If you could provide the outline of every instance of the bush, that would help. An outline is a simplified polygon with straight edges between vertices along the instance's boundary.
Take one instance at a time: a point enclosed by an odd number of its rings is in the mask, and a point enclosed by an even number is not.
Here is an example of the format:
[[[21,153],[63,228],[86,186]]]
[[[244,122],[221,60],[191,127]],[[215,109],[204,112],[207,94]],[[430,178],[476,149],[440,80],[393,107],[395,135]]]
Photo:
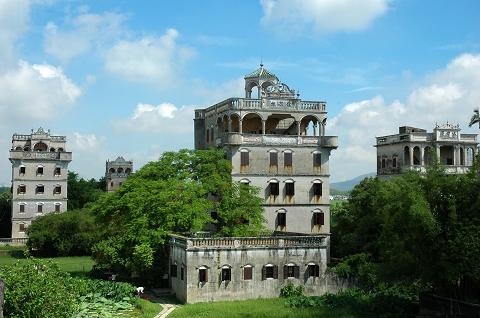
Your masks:
[[[6,266],[0,267],[0,276],[5,281],[4,312],[6,317],[15,318],[32,318],[36,317],[51,318],[56,318],[71,317],[77,311],[77,293],[69,275],[61,271],[56,264],[49,261],[43,262],[33,259],[29,259],[21,263],[19,262],[12,266]]]
[[[86,296],[90,294],[97,294],[102,297],[115,301],[123,301],[127,298],[133,301],[135,289],[133,285],[123,282],[116,282],[96,279],[80,278],[72,278],[73,281],[80,296]]]
[[[45,215],[34,220],[28,229],[28,234],[29,238],[27,244],[30,250],[34,250],[37,255],[46,256],[66,256],[91,255],[91,250],[94,244],[100,240],[100,236],[99,229],[91,212],[84,210],[74,210],[61,213],[53,213]]]
[[[293,283],[289,282],[288,284],[281,288],[280,295],[282,297],[287,298],[292,297],[296,297],[303,296],[304,288],[302,285],[295,286]]]

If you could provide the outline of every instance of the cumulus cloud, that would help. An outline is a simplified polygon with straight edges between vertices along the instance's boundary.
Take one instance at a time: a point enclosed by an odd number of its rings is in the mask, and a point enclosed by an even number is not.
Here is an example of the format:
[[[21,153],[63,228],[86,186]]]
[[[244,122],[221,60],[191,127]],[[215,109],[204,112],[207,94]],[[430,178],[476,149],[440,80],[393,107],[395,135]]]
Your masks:
[[[122,24],[126,18],[125,16],[117,13],[107,12],[102,14],[84,13],[67,20],[66,25],[66,30],[62,30],[54,22],[50,22],[45,26],[44,33],[44,48],[47,53],[61,60],[61,61],[66,62],[73,58],[89,51],[93,48],[97,48],[102,46],[111,41],[123,33]]]
[[[419,86],[413,89],[404,101],[397,100],[387,103],[382,96],[376,96],[370,99],[351,103],[344,106],[340,113],[331,120],[328,129],[328,134],[339,134],[339,148],[335,153],[331,164],[333,180],[340,180],[347,179],[363,173],[371,172],[376,170],[376,151],[374,147],[376,136],[392,134],[397,133],[399,126],[413,126],[426,129],[431,132],[437,122],[442,123],[449,122],[455,124],[459,123],[464,132],[479,132],[467,126],[474,107],[478,107],[480,98],[480,55],[464,54],[455,58],[444,68],[426,77],[425,81]]]
[[[295,33],[312,30],[317,33],[325,33],[339,31],[355,31],[365,29],[378,17],[385,13],[388,8],[388,0],[365,0],[361,1],[355,0],[261,0],[261,4],[263,11],[262,24],[276,32],[287,33]]]
[[[101,149],[103,141],[103,137],[102,139],[98,138],[95,134],[84,134],[76,132],[74,132],[73,135],[73,141],[72,148],[78,151],[87,152],[96,152]]]
[[[179,45],[177,41],[180,33],[174,29],[168,29],[161,37],[147,36],[135,41],[122,40],[115,44],[112,48],[108,49],[105,55],[105,66],[108,71],[114,74],[135,82],[148,82],[160,87],[171,86],[178,78],[178,74],[187,61],[191,59],[195,53],[193,49],[186,46]]]
[[[243,97],[245,94],[245,87],[244,89],[245,82],[244,77],[238,78],[226,81],[219,84],[206,83],[202,81],[196,81],[193,91],[196,95],[200,97],[202,101],[206,106],[210,106],[210,105],[231,97]]]
[[[2,60],[10,61],[14,56],[13,52],[15,43],[22,34],[27,30],[29,21],[30,1],[26,0],[20,0],[10,1],[4,0],[6,1],[0,1],[0,65]]]
[[[120,131],[143,132],[147,132],[158,133],[162,132],[169,133],[192,133],[193,127],[194,107],[186,106],[178,107],[170,103],[163,103],[156,105],[141,103],[139,103],[130,117],[126,119],[118,120],[114,121],[114,127]]]
[[[70,79],[63,73],[62,69],[48,64],[30,64],[25,61],[19,61],[18,66],[0,74],[0,123],[5,124],[10,120],[22,118],[23,120],[28,119],[44,120],[52,118],[61,113],[72,105],[81,94],[81,89]]]

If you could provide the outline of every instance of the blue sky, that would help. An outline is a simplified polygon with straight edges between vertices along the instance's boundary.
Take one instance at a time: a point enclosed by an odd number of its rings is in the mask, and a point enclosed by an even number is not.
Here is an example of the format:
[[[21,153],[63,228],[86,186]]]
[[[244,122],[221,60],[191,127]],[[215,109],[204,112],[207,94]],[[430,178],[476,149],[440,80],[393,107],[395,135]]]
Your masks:
[[[459,122],[465,132],[477,131],[466,127],[473,108],[480,105],[480,5],[478,1],[349,0],[175,1],[94,1],[0,0],[0,150],[0,184],[8,184],[11,178],[8,157],[11,134],[24,133],[41,126],[68,137],[68,149],[75,153],[71,168],[86,177],[100,177],[104,172],[104,160],[120,155],[133,160],[137,168],[165,151],[193,146],[193,109],[207,106],[225,98],[243,95],[243,76],[258,67],[260,61],[291,87],[300,90],[302,99],[326,100],[329,113],[328,134],[339,135],[339,148],[331,157],[331,180],[339,181],[375,170],[374,136],[396,132],[398,125],[415,125],[431,130],[436,122]]]

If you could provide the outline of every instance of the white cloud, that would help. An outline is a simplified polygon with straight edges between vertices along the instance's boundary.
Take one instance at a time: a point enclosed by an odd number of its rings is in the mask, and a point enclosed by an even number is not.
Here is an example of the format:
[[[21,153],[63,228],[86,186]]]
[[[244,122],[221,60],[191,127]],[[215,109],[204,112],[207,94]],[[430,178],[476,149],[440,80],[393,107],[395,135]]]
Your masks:
[[[210,106],[210,105],[231,97],[243,97],[245,94],[245,81],[243,77],[234,79],[220,83],[222,84],[217,84],[207,83],[203,81],[196,81],[193,87],[194,87],[193,92],[200,97],[205,106]]]
[[[178,75],[185,63],[193,57],[195,53],[193,49],[178,44],[177,40],[179,36],[179,32],[174,29],[168,29],[161,37],[147,36],[135,41],[128,41],[124,40],[120,41],[107,51],[105,55],[105,66],[108,71],[114,74],[135,82],[146,82],[154,84],[158,87],[166,86],[170,86],[179,79]]]
[[[157,105],[138,103],[132,115],[128,119],[115,120],[113,124],[116,129],[120,131],[163,133],[192,133],[193,129],[194,107],[189,106],[177,107],[170,103],[162,103]]]
[[[0,74],[0,123],[6,125],[11,119],[26,119],[47,120],[55,117],[71,106],[81,94],[80,88],[67,77],[60,68],[47,64],[30,64],[25,61],[19,61],[17,67]]]
[[[312,29],[316,33],[323,33],[339,31],[355,31],[365,29],[378,17],[385,13],[388,8],[388,0],[364,0],[360,1],[356,0],[261,0],[263,11],[262,23],[275,32],[291,34],[301,32]]]
[[[397,100],[387,104],[381,95],[368,100],[355,102],[345,105],[341,112],[331,120],[327,129],[328,134],[339,134],[339,148],[334,152],[331,163],[333,180],[340,180],[347,179],[358,175],[376,170],[376,151],[374,147],[376,136],[392,134],[397,133],[399,126],[412,126],[432,130],[437,122],[442,123],[449,122],[455,124],[459,123],[464,132],[479,132],[472,128],[468,128],[468,124],[473,108],[477,107],[480,96],[480,55],[464,54],[455,58],[444,68],[426,77],[423,84],[413,89],[404,103]]]
[[[67,19],[66,25],[68,26],[69,30],[60,30],[58,26],[53,22],[49,22],[45,27],[44,32],[44,48],[47,53],[59,59],[64,62],[68,62],[70,59],[87,52],[93,48],[97,48],[103,46],[107,43],[123,33],[122,24],[126,18],[124,15],[110,12],[101,14],[83,13],[71,19]]]
[[[78,151],[84,152],[88,152],[93,153],[98,151],[102,148],[102,144],[104,140],[99,138],[94,134],[84,134],[76,132],[74,132],[73,135],[73,141],[72,148]]]
[[[5,61],[9,61],[13,59],[14,53],[13,54],[15,43],[19,37],[27,30],[29,22],[30,1],[26,0],[16,0],[12,1],[6,0],[1,0],[0,3],[0,65],[3,59]]]

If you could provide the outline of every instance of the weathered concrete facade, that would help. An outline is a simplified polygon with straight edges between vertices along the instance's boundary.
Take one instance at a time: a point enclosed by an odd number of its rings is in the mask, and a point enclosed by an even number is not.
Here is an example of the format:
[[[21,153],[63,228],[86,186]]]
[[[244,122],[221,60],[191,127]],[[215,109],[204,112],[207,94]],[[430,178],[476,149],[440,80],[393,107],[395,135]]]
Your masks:
[[[170,239],[170,275],[172,291],[180,301],[190,303],[210,301],[237,300],[278,297],[281,288],[290,282],[296,285],[304,285],[306,295],[320,295],[328,291],[334,293],[348,284],[325,272],[326,268],[329,242],[329,235],[278,236],[243,238],[194,238],[172,235]]]
[[[106,160],[106,170],[105,174],[106,184],[106,188],[107,192],[114,191],[120,187],[127,178],[133,171],[133,161],[127,161],[122,157],[118,157],[113,161]]]
[[[12,164],[12,238],[22,238],[26,237],[25,231],[35,217],[52,212],[63,212],[67,210],[67,187],[68,165],[72,159],[72,153],[66,151],[66,136],[51,136],[49,131],[45,131],[41,128],[28,135],[14,134],[12,138],[12,147],[10,151],[10,160]]]
[[[477,134],[461,134],[459,126],[447,123],[443,125],[436,125],[432,133],[428,133],[425,129],[404,126],[399,128],[399,134],[376,137],[377,159],[377,175],[380,177],[386,177],[398,175],[410,170],[425,171],[426,167],[436,156],[440,164],[444,166],[447,173],[456,174],[466,173],[472,164],[474,156],[478,151],[478,147]]]
[[[262,66],[259,69],[245,77],[245,98],[231,98],[207,108],[195,110],[195,149],[204,149],[212,147],[222,147],[233,166],[232,175],[233,180],[243,182],[261,188],[260,194],[264,201],[264,209],[269,228],[273,230],[303,233],[330,233],[329,192],[329,158],[331,150],[337,148],[337,136],[325,136],[327,114],[325,101],[302,101],[296,91],[290,88]],[[252,90],[257,92],[257,98],[252,98]]]

